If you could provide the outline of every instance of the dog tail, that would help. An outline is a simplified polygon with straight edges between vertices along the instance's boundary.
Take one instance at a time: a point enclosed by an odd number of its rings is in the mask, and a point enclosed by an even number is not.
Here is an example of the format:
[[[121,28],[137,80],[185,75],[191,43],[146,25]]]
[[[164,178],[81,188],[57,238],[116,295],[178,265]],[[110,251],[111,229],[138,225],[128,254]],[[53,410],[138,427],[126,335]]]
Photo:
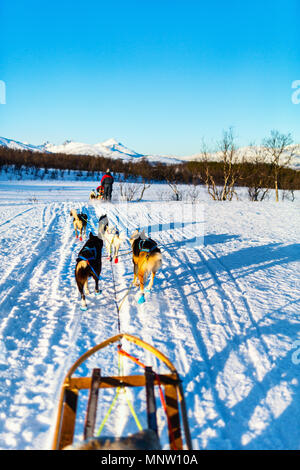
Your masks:
[[[159,252],[155,252],[153,256],[153,271],[156,272],[161,268],[162,264],[162,254]]]
[[[124,242],[126,240],[126,236],[124,232],[119,232],[119,235],[118,236],[121,242]]]

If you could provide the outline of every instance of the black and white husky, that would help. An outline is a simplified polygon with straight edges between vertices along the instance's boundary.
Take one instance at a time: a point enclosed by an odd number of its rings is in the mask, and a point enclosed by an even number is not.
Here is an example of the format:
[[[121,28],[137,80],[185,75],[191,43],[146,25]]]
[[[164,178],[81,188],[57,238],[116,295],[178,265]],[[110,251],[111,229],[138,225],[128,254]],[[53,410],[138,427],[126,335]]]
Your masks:
[[[119,251],[121,245],[125,240],[125,235],[121,232],[115,227],[109,227],[108,216],[105,214],[99,218],[98,229],[98,237],[103,240],[109,257],[110,261],[114,260],[115,263],[118,263],[118,259]]]
[[[103,241],[99,237],[94,235],[91,232],[88,240],[78,254],[77,261],[76,259],[75,277],[77,285],[81,298],[81,310],[87,310],[86,299],[85,294],[89,295],[88,282],[89,277],[93,278],[95,282],[95,293],[98,294],[100,293],[99,288],[99,280],[101,272],[102,265],[101,258],[102,253]]]

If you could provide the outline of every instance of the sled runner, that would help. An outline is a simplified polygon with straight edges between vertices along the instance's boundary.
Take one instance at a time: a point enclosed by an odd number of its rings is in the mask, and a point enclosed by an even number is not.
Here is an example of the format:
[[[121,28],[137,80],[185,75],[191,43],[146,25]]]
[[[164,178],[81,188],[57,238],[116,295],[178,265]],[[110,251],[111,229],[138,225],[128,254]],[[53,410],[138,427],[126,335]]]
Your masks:
[[[155,391],[158,390],[162,406],[164,410],[168,429],[169,442],[171,450],[184,450],[184,444],[181,429],[182,422],[184,432],[185,448],[192,449],[191,440],[181,380],[175,368],[168,358],[155,348],[134,336],[126,334],[119,334],[97,345],[82,355],[71,367],[64,380],[61,391],[53,443],[53,450],[103,450],[120,449],[131,450],[135,449],[142,450],[157,450],[161,449],[157,424]],[[98,432],[99,436],[111,409],[120,391],[126,392],[126,387],[144,387],[146,397],[147,429],[142,429],[132,406],[128,400],[129,405],[139,429],[138,433],[123,437],[96,437],[95,432],[95,427],[99,393],[101,389],[116,388],[117,390],[114,400],[101,425]],[[114,343],[118,343],[116,351],[120,358],[124,357],[134,362],[144,370],[144,374],[136,375],[102,376],[100,368],[94,369],[90,377],[73,377],[74,373],[86,360],[99,351]],[[123,339],[128,341],[145,350],[149,351],[168,367],[170,374],[158,374],[144,364],[138,359],[124,350],[120,344]],[[89,390],[89,397],[87,405],[83,434],[84,441],[77,445],[73,443],[76,420],[77,404],[80,390]]]

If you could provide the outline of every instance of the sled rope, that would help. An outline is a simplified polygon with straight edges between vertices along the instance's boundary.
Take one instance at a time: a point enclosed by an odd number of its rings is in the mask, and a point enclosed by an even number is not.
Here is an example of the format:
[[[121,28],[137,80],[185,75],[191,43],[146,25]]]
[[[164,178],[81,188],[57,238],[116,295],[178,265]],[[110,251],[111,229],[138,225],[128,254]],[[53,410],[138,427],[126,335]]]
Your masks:
[[[120,316],[120,307],[118,306],[116,290],[116,286],[115,281],[112,264],[112,260],[110,260],[110,263],[112,275],[113,284],[114,292],[114,301],[116,306],[117,312],[118,330],[119,334],[121,333]]]
[[[171,422],[167,411],[167,408],[159,376],[156,372],[153,371],[153,372],[158,383],[160,397],[162,406],[164,410],[167,419],[169,434],[173,443],[174,450],[177,450],[175,444],[175,440]],[[144,364],[138,359],[128,353],[124,350],[122,349],[120,345],[118,345],[118,354],[125,356],[130,359],[137,364],[145,369],[146,365]]]
[[[121,391],[125,394],[125,397],[129,408],[134,419],[138,429],[142,432],[143,428],[139,420],[132,404],[128,396],[127,392],[126,387],[119,386],[116,391],[116,393],[112,402],[101,424],[97,433],[97,437],[99,437],[113,409],[116,404],[118,398]],[[118,368],[119,370],[119,375],[123,375],[123,363],[121,363],[121,358],[119,354]]]

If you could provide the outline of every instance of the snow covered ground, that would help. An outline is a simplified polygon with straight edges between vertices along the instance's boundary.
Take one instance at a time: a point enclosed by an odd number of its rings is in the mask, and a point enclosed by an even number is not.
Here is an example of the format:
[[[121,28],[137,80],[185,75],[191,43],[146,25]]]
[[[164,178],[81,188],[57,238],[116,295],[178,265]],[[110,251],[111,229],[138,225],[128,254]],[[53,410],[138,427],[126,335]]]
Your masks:
[[[154,184],[145,193],[143,201],[138,203],[89,203],[88,196],[92,182],[60,181],[0,181],[0,188],[0,293],[0,449],[51,449],[60,388],[65,374],[73,362],[90,347],[118,333],[117,313],[113,298],[114,289],[110,262],[104,257],[101,278],[102,296],[88,296],[88,311],[81,312],[74,276],[76,256],[83,244],[74,238],[70,208],[85,209],[92,223],[89,227],[93,232],[99,216],[106,212],[111,223],[128,234],[138,225],[146,230],[161,246],[163,253],[163,267],[157,276],[153,291],[142,306],[137,304],[138,289],[132,289],[123,304],[120,314],[121,331],[135,335],[159,349],[174,363],[183,381],[194,449],[300,449],[300,310],[299,303],[300,255],[299,234],[300,228],[299,193],[294,201],[253,203],[245,200],[234,202],[213,202],[202,191],[195,212],[191,204],[178,203],[168,200],[168,186]],[[119,434],[137,431],[125,399],[121,398],[105,426],[104,434]],[[118,264],[112,265],[116,286],[118,303],[124,297],[132,279],[132,264],[127,241]],[[103,375],[117,374],[116,348],[110,347],[96,358],[89,359],[88,367],[101,367]],[[130,394],[135,410],[145,426],[144,389]],[[112,400],[112,394],[102,392],[97,425],[101,422]],[[167,433],[163,412],[159,409],[159,424],[162,443],[166,445]],[[86,404],[84,399],[79,405],[80,418],[75,433],[79,440]],[[141,373],[136,364],[124,362],[125,372]],[[159,371],[158,364],[147,354],[139,358]]]

